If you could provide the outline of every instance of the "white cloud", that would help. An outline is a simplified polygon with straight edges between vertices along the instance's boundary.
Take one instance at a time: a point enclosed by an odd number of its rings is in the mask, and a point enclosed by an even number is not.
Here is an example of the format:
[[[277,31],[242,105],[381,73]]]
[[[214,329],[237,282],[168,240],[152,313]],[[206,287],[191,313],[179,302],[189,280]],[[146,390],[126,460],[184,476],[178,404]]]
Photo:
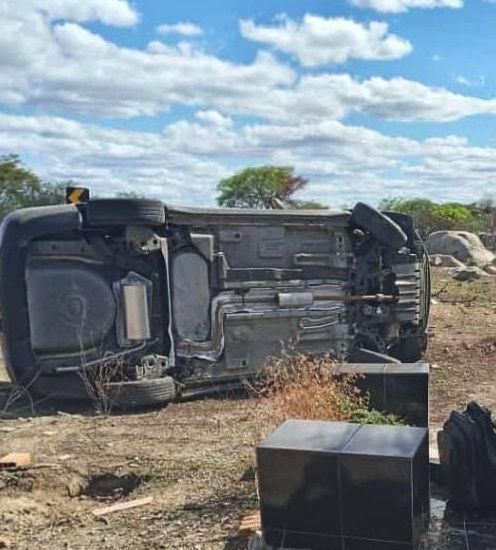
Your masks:
[[[21,105],[25,104],[62,113],[72,112],[107,117],[128,117],[166,112],[175,103],[190,105],[208,105],[212,102],[219,107],[234,109],[236,105],[251,103],[277,86],[291,84],[295,76],[290,68],[277,62],[270,54],[261,52],[252,63],[243,65],[225,61],[186,44],[168,45],[153,41],[145,50],[120,47],[77,23],[68,21],[50,23],[38,10],[17,10],[15,4],[0,4],[0,69],[2,76],[0,91],[0,102]]]
[[[463,75],[458,75],[456,78],[456,82],[464,86],[469,87],[484,87],[486,83],[485,77],[483,76],[479,76],[481,77],[471,79],[466,77]]]
[[[54,117],[17,116],[0,114],[0,152],[14,151],[38,160],[34,167],[47,179],[74,179],[90,187],[95,194],[106,195],[122,190],[135,190],[171,203],[205,205],[214,204],[216,182],[247,164],[281,163],[294,165],[298,173],[310,179],[310,183],[302,196],[335,205],[361,200],[376,202],[385,196],[399,193],[403,196],[428,196],[436,200],[460,200],[473,201],[477,196],[473,189],[496,188],[496,148],[472,147],[465,138],[453,136],[422,141],[383,135],[376,131],[331,120],[300,124],[253,124],[239,129],[202,122],[179,121],[166,127],[162,134],[110,129]]]
[[[348,105],[349,109],[392,120],[409,121],[417,121],[446,122],[481,113],[496,114],[496,99],[488,100],[456,94],[444,88],[433,88],[414,81],[399,78],[387,79],[376,77],[360,82],[353,79],[347,75],[317,78],[316,81],[322,80],[325,87],[326,81],[335,90],[341,104]]]
[[[11,152],[16,151],[23,156],[28,154],[35,159],[40,159],[35,168],[47,179],[58,180],[73,179],[87,185],[98,195],[110,195],[118,191],[135,191],[174,203],[199,204],[213,201],[215,183],[230,173],[219,162],[192,155],[171,145],[166,136],[150,132],[138,132],[109,129],[56,117],[38,117],[5,115],[0,113],[0,151]]]
[[[322,72],[298,74],[290,65],[261,50],[253,61],[241,64],[220,58],[184,41],[171,46],[155,40],[144,48],[124,48],[83,25],[89,21],[131,27],[139,18],[131,4],[122,0],[25,0],[26,9],[19,10],[13,1],[0,0],[0,103],[17,106],[20,112],[25,105],[40,113],[53,113],[65,116],[25,116],[0,113],[0,153],[16,152],[33,161],[35,167],[46,179],[74,179],[90,186],[98,195],[123,190],[136,190],[176,204],[213,204],[216,182],[246,164],[290,163],[311,181],[304,196],[332,204],[362,199],[374,202],[388,194],[424,195],[443,200],[474,200],[474,189],[496,187],[496,149],[471,146],[466,140],[456,136],[421,141],[383,135],[367,128],[350,126],[342,122],[349,114],[360,113],[389,120],[443,122],[478,114],[496,114],[496,100],[464,95],[401,78],[359,78],[343,73]],[[283,19],[278,27],[247,26],[254,32],[271,31],[263,41],[298,56],[308,67],[328,63],[330,54],[337,60],[382,53],[392,48],[388,28],[381,27],[375,36],[375,46],[365,55],[365,46],[371,39],[372,24],[358,26],[357,36],[347,30],[332,52],[329,46],[328,19],[308,16],[298,23]],[[176,120],[160,132],[128,131],[77,122],[68,118],[75,115],[122,118],[161,113],[182,104],[195,110],[191,120]],[[290,25],[295,25],[302,38],[286,46],[279,42]],[[320,29],[324,46],[318,48]]]
[[[413,48],[408,41],[390,33],[387,23],[377,22],[371,22],[367,24],[358,23],[350,19],[340,18],[327,18],[306,14],[301,22],[297,22],[286,17],[282,18],[280,24],[273,26],[256,25],[252,20],[240,20],[240,32],[246,39],[271,45],[277,49],[295,55],[304,67],[315,67],[333,63],[344,63],[350,59],[379,60],[399,59],[410,53]]]
[[[157,27],[157,32],[163,35],[172,34],[176,34],[184,36],[198,36],[203,34],[202,28],[196,24],[189,22],[179,22],[181,23],[169,24],[162,24]]]
[[[400,13],[405,12],[411,9],[422,8],[426,9],[443,8],[448,8],[457,9],[462,8],[464,4],[464,0],[350,0],[351,4],[361,8],[365,8],[372,9],[379,12],[386,13]]]
[[[144,49],[121,47],[78,23],[67,20],[50,22],[39,10],[16,10],[14,4],[5,4],[0,0],[0,71],[2,75],[0,102],[12,106],[31,106],[39,110],[67,116],[75,114],[109,118],[118,117],[152,116],[167,111],[176,105],[187,105],[202,111],[216,111],[221,116],[252,116],[275,121],[310,121],[322,118],[343,118],[356,111],[392,120],[443,122],[477,114],[496,114],[496,100],[457,94],[443,88],[434,88],[402,78],[385,79],[378,77],[361,80],[346,74],[327,73],[297,76],[295,71],[266,52],[261,51],[251,63],[242,64],[230,62],[183,42],[171,46],[155,40]],[[68,2],[64,13],[69,17]]]
[[[233,122],[231,118],[223,115],[217,111],[213,110],[203,110],[195,113],[196,118],[202,121],[215,126],[222,126],[226,127],[231,126]]]
[[[385,79],[381,77],[374,77],[361,81],[346,74],[323,74],[315,76],[309,75],[302,77],[291,90],[275,90],[257,107],[261,110],[265,108],[265,116],[273,120],[318,120],[322,118],[343,118],[354,111],[390,120],[406,121],[446,122],[477,114],[496,114],[496,99],[483,99],[454,93],[444,88],[435,88],[424,85],[418,82],[400,78]]]
[[[64,19],[81,22],[94,21],[99,21],[107,25],[122,26],[133,26],[138,22],[139,16],[137,12],[127,0],[23,0],[22,7],[9,0],[2,0],[0,3],[0,13],[7,13],[13,11],[33,12],[37,11],[45,15],[51,20],[57,20]]]

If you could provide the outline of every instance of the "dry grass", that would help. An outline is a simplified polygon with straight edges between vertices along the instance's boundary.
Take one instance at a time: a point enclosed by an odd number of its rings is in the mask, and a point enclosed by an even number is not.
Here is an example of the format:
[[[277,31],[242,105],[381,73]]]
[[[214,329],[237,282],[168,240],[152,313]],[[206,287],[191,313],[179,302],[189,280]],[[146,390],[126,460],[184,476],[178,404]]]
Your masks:
[[[113,406],[113,400],[116,396],[109,386],[112,381],[122,379],[123,371],[123,362],[118,360],[114,361],[111,356],[100,365],[88,368],[83,367],[79,375],[83,383],[87,394],[90,401],[97,411],[104,414],[110,413]]]
[[[92,416],[47,414],[33,418],[0,419],[0,453],[32,452],[36,464],[54,464],[54,468],[37,468],[27,472],[3,474],[9,478],[0,481],[0,533],[11,539],[16,550],[72,550],[136,548],[176,550],[246,550],[246,540],[236,537],[240,518],[257,507],[256,485],[252,469],[254,444],[261,442],[258,421],[274,413],[273,425],[283,419],[280,408],[271,413],[277,401],[272,401],[269,391],[252,399],[207,399],[171,405],[165,409],[130,415],[98,415]],[[440,427],[454,408],[464,408],[467,401],[474,399],[491,410],[496,411],[496,276],[486,282],[464,283],[452,282],[447,270],[436,268],[433,273],[435,291],[447,285],[448,296],[441,296],[433,306],[428,357],[431,363],[431,427]],[[118,475],[131,474],[148,478],[132,494],[132,498],[154,496],[154,502],[149,506],[109,516],[108,523],[95,519],[89,511],[100,504],[89,498],[68,496],[65,484],[78,471],[83,475],[112,473]],[[9,380],[0,363],[0,380]],[[478,298],[471,304],[474,292]]]
[[[356,376],[336,376],[336,363],[328,355],[307,355],[299,353],[284,353],[281,358],[274,359],[262,372],[255,382],[249,385],[249,389],[257,401],[256,414],[261,433],[266,433],[289,418],[367,423],[395,424],[401,422],[397,417],[368,409],[368,396],[359,393],[356,387]]]

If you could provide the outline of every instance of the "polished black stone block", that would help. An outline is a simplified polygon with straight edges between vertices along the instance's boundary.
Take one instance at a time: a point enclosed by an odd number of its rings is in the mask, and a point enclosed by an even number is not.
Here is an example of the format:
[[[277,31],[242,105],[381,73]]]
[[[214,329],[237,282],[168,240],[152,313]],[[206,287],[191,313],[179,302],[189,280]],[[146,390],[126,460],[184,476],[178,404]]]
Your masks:
[[[339,365],[336,371],[339,376],[348,375],[356,375],[356,385],[364,393],[369,394],[370,406],[376,410],[395,414],[404,419],[407,424],[414,426],[427,427],[429,416],[429,367],[428,363],[378,364],[369,364],[352,363]]]
[[[315,536],[340,536],[341,530],[339,483],[338,474],[338,455],[360,427],[354,424],[288,420],[272,433],[257,449],[257,458],[262,522],[269,530],[266,535],[267,543],[280,547],[280,538],[286,533],[286,544],[288,532],[299,533],[311,533]]]
[[[289,420],[276,429],[257,449],[257,457],[262,526],[266,543],[277,548],[305,548],[351,550],[405,550],[415,548],[425,528],[429,509],[428,431],[423,428],[383,426],[363,426],[355,424],[296,420]]]
[[[392,412],[405,419],[408,424],[416,426],[428,427],[429,423],[429,367],[428,363],[415,363],[409,364],[387,365],[385,371],[385,407]]]
[[[313,533],[305,533],[294,531],[284,530],[266,529],[264,532],[264,540],[265,544],[271,550],[288,549],[323,550],[342,550],[343,546],[342,537],[338,536],[320,535]]]
[[[426,528],[429,514],[429,487],[428,438],[426,429],[400,426],[363,426],[345,448],[340,460],[343,525],[343,533],[346,537],[407,544],[413,549],[417,546]]]

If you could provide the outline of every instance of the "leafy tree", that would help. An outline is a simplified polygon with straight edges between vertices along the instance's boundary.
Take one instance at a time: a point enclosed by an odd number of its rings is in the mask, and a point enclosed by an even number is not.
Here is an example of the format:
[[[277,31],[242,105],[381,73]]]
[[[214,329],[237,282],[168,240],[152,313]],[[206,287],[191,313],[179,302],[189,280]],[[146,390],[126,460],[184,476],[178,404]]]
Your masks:
[[[403,200],[399,198],[390,198],[383,200],[380,204],[380,208],[385,211],[399,212],[412,216],[418,229],[423,236],[435,231],[456,229],[463,230],[478,231],[481,224],[480,209],[473,205],[466,205],[458,203],[454,203],[438,204],[427,199],[417,199]]]
[[[474,212],[469,206],[453,203],[435,205],[432,211],[434,220],[438,220],[440,224],[451,225],[452,228],[466,227],[467,225],[471,225],[474,220]]]
[[[289,206],[293,204],[293,195],[304,187],[308,181],[303,178],[294,174],[294,169],[290,167],[264,166],[247,168],[220,182],[217,187],[219,193],[217,200],[219,206],[264,209],[277,208],[278,203]]]
[[[23,166],[21,160],[15,155],[0,156],[0,221],[9,213],[19,208],[63,203],[65,200],[65,189],[67,182],[55,184],[44,182],[32,171]]]

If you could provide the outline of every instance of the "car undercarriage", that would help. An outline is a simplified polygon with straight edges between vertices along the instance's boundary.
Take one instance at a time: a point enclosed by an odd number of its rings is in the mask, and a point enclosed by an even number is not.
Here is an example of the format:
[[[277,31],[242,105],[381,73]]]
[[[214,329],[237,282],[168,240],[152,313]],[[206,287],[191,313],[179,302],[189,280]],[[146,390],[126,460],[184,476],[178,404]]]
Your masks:
[[[328,353],[338,361],[365,362],[413,362],[419,360],[425,347],[430,297],[428,256],[409,216],[380,212],[360,202],[351,210],[253,210],[172,208],[157,201],[137,199],[100,199],[81,204],[24,209],[7,216],[0,229],[0,301],[3,317],[3,349],[10,378],[35,393],[68,399],[85,398],[91,373],[106,372],[105,383],[121,405],[137,406],[155,404],[212,390],[233,387],[254,374],[285,349],[312,354]]]

